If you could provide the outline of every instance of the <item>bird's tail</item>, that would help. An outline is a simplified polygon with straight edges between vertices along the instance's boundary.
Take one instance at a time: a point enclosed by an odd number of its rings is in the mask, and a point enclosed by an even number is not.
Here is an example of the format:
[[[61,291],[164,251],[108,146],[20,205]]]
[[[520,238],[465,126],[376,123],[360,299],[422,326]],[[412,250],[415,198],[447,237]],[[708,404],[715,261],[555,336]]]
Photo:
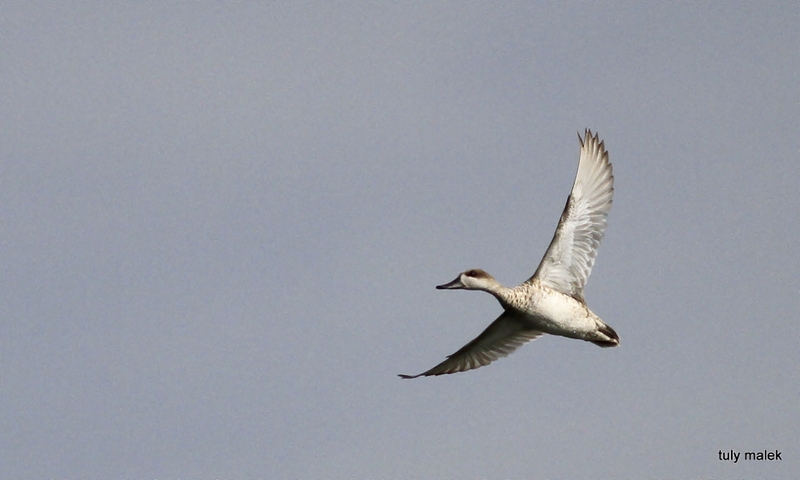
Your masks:
[[[596,338],[589,341],[603,348],[616,347],[621,343],[618,335],[613,328],[606,324],[601,319],[596,319],[597,323]]]

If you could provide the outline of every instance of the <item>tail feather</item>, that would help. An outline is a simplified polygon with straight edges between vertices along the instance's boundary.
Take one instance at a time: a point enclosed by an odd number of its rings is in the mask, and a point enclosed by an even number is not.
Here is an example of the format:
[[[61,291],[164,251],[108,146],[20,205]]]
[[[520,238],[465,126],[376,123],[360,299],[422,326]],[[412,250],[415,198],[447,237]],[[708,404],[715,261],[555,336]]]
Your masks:
[[[620,344],[620,338],[613,328],[598,319],[598,331],[597,329],[598,338],[589,341],[603,348],[615,347]]]

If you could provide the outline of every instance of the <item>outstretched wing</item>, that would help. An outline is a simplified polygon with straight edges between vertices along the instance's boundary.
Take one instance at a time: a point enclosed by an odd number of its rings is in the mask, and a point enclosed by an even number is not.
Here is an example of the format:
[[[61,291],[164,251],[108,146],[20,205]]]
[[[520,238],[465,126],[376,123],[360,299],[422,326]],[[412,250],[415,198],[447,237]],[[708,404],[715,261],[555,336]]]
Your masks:
[[[587,128],[584,139],[579,138],[581,145],[580,159],[575,181],[551,243],[535,273],[527,282],[539,281],[543,285],[570,296],[583,302],[583,290],[594,264],[598,248],[607,225],[607,216],[612,204],[613,188],[613,177],[611,164],[603,142]]]
[[[498,359],[509,355],[525,343],[542,335],[542,331],[532,330],[518,317],[514,313],[504,312],[477,337],[438,365],[423,373],[416,375],[398,375],[402,378],[408,379],[423,376],[430,376],[448,374],[467,371],[485,366]]]

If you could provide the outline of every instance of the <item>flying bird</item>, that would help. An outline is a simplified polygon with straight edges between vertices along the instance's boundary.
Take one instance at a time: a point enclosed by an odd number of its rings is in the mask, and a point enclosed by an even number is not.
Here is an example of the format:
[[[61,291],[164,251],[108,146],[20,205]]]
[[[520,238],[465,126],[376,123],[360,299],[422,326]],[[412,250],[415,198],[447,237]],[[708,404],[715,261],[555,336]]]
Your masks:
[[[551,243],[533,276],[518,286],[511,288],[502,285],[482,269],[473,269],[460,273],[454,281],[435,287],[439,289],[482,290],[493,295],[504,309],[503,313],[478,336],[438,365],[418,375],[398,375],[405,379],[456,373],[479,368],[508,355],[524,344],[544,334],[549,334],[587,341],[602,347],[616,347],[620,343],[618,334],[587,307],[584,299],[583,290],[595,261],[597,251],[607,225],[607,216],[612,204],[613,182],[612,166],[603,142],[587,128],[583,139],[578,135],[581,148],[578,168],[575,180]]]

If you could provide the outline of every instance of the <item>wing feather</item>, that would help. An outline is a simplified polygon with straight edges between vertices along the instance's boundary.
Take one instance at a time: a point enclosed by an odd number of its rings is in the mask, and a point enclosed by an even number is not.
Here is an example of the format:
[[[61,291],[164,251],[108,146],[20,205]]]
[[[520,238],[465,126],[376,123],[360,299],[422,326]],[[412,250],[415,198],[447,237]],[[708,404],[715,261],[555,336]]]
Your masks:
[[[583,290],[593,267],[599,245],[603,237],[607,224],[607,216],[612,204],[614,178],[611,164],[603,142],[587,128],[584,139],[579,138],[581,149],[578,169],[571,193],[568,198],[552,241],[535,273],[527,282],[539,281],[543,285],[571,296],[583,303]]]
[[[429,370],[417,375],[398,375],[402,378],[416,378],[422,376],[430,376],[457,373],[479,368],[488,365],[498,359],[509,355],[525,343],[542,335],[541,331],[531,329],[518,317],[514,313],[504,312],[477,337],[439,364]]]

